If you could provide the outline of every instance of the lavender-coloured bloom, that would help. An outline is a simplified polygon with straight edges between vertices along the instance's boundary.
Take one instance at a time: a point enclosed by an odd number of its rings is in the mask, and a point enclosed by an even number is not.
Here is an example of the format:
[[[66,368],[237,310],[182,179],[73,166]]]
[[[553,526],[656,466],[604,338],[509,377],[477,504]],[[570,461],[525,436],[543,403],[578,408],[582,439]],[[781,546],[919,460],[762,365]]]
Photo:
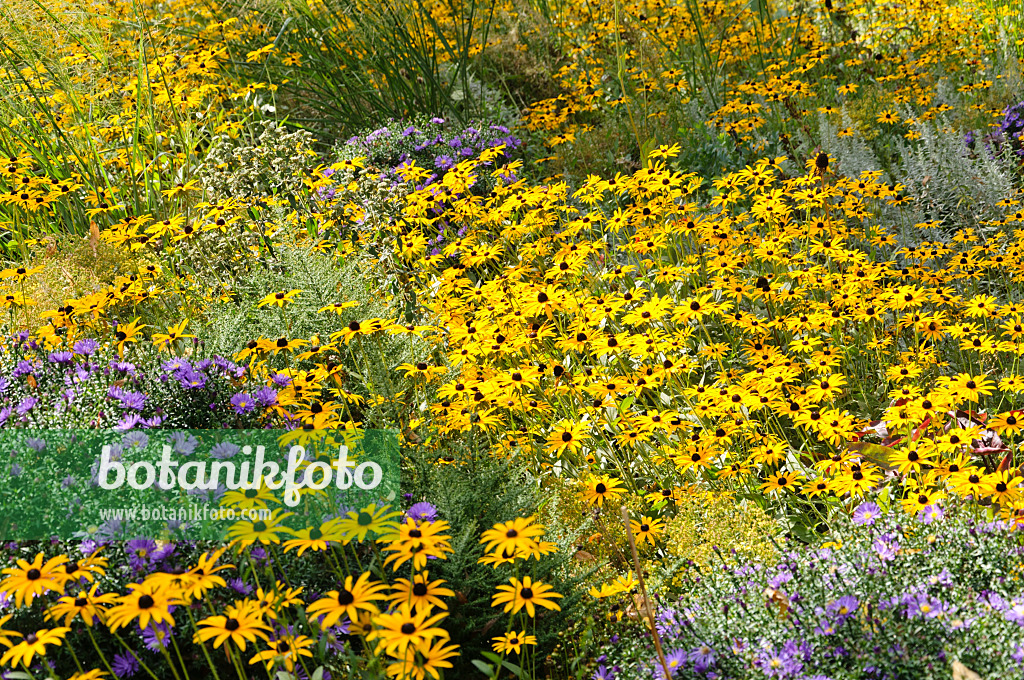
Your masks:
[[[37,452],[41,452],[45,449],[47,444],[45,440],[40,438],[29,438],[25,440],[25,444],[32,450]]]
[[[430,122],[437,125],[444,125],[445,123],[445,119],[438,117],[435,117],[431,118]]]
[[[240,578],[234,578],[228,582],[228,586],[233,590],[241,595],[246,596],[250,595],[253,591],[253,587],[244,580]]]
[[[186,432],[179,431],[175,431],[170,434],[170,439],[173,444],[174,453],[185,456],[193,454],[198,444],[196,437]]]
[[[66,351],[60,351],[56,352],[53,352],[48,355],[48,361],[52,363],[61,364],[67,364],[73,362],[73,353]]]
[[[935,522],[940,521],[944,518],[945,514],[943,510],[940,506],[933,504],[929,504],[922,509],[918,516],[920,521],[925,525],[929,525]]]
[[[164,421],[164,415],[154,415],[148,418],[144,418],[139,421],[139,426],[146,428],[156,428],[161,426]]]
[[[952,575],[947,568],[944,567],[938,574],[929,577],[927,580],[928,585],[933,586],[945,586],[947,587],[952,586]]]
[[[23,472],[23,467],[18,463],[16,462],[12,464],[10,471],[10,477],[15,478],[20,477]]]
[[[601,664],[591,676],[591,680],[614,680],[615,675],[614,671],[609,669],[605,664]]]
[[[685,649],[677,649],[665,655],[665,662],[670,672],[674,674],[685,665],[689,655]],[[655,660],[655,664],[660,664],[660,660]]]
[[[696,673],[705,673],[709,668],[715,664],[716,656],[714,651],[707,643],[703,643],[689,653],[689,660],[694,664]]]
[[[142,636],[146,646],[150,651],[159,652],[163,649],[167,649],[170,644],[170,638],[173,631],[166,623],[151,623],[149,627],[143,632]]]
[[[132,678],[137,674],[140,668],[139,664],[134,656],[127,652],[122,654],[115,654],[111,663],[111,669],[116,677],[120,679],[125,678]]]
[[[144,449],[149,443],[149,437],[146,433],[140,432],[132,432],[125,435],[121,441],[122,446],[127,450],[136,449]]]
[[[937,618],[945,612],[946,608],[943,602],[925,593],[920,593],[914,597],[907,605],[906,614],[909,618],[921,618],[930,619]]]
[[[73,348],[74,353],[83,356],[88,357],[95,353],[99,347],[99,343],[94,339],[90,338],[86,338],[76,342]]]
[[[33,363],[26,360],[20,360],[17,364],[11,375],[15,379],[33,374],[36,368],[36,367]]]
[[[140,411],[143,409],[148,398],[147,394],[140,392],[123,392],[118,398],[121,404],[122,408]]]
[[[440,155],[435,158],[434,163],[435,167],[441,170],[448,170],[455,165],[453,160],[450,156],[446,155]]]
[[[202,389],[207,384],[207,376],[200,372],[194,370],[190,367],[189,369],[180,371],[177,376],[179,384],[186,389]]]
[[[113,370],[131,375],[135,374],[137,369],[135,365],[130,362],[124,361],[112,361],[110,365]]]
[[[878,505],[872,502],[867,502],[859,505],[854,511],[852,517],[852,521],[855,525],[864,526],[872,526],[882,513]]]
[[[895,559],[899,546],[894,536],[887,534],[878,538],[873,542],[872,547],[875,552],[883,562]]]
[[[1024,627],[1024,603],[1017,603],[1004,611],[1004,616],[1005,620],[1016,624],[1021,627]]]
[[[839,617],[841,620],[851,616],[856,612],[860,605],[860,601],[855,596],[847,595],[837,599],[827,606],[826,611],[831,615]]]
[[[174,373],[191,368],[191,364],[187,360],[180,358],[176,358],[166,362],[162,365],[162,369],[166,372],[170,373]]]
[[[38,399],[34,397],[27,397],[14,408],[16,413],[21,416],[27,415],[35,406],[38,402]]]
[[[292,378],[285,374],[280,373],[276,373],[272,378],[272,382],[279,387],[286,387],[291,384]]]
[[[138,414],[130,411],[122,416],[114,427],[114,429],[121,431],[130,430],[139,427],[142,420]]]
[[[219,442],[210,449],[210,456],[216,459],[221,460],[232,458],[239,452],[240,448],[238,445],[230,442]]]
[[[275,405],[277,402],[277,391],[269,386],[263,386],[253,394],[253,396],[258,404],[264,407],[269,407]]]
[[[255,408],[255,401],[253,396],[247,393],[239,392],[231,397],[230,403],[236,413],[243,414],[250,412]]]
[[[428,521],[433,522],[437,516],[437,509],[433,504],[423,501],[415,504],[406,511],[406,516],[417,521]]]

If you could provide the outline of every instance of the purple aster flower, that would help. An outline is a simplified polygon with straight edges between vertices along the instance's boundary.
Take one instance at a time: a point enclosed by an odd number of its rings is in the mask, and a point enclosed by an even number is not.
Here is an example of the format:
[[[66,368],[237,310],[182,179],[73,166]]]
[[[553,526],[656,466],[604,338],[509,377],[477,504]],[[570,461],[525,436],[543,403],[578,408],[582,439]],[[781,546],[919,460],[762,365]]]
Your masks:
[[[883,562],[895,559],[899,546],[894,536],[887,534],[878,538],[873,542],[872,547],[875,552]]]
[[[840,621],[841,619],[851,616],[856,612],[860,605],[859,599],[851,595],[847,595],[837,599],[827,606],[826,610],[829,614],[840,617]]]
[[[922,618],[929,619],[936,618],[945,612],[945,606],[943,602],[925,593],[922,593],[915,596],[907,605],[906,614],[909,618]]]
[[[249,394],[240,392],[231,397],[230,403],[237,414],[244,414],[250,412],[254,409],[255,403],[255,399]]]
[[[47,444],[45,440],[40,438],[30,438],[25,440],[25,444],[31,449],[36,452],[40,452],[44,450]]]
[[[257,403],[264,407],[269,407],[275,405],[277,402],[277,391],[269,386],[263,386],[253,394],[253,396]]]
[[[135,365],[130,362],[122,361],[112,361],[110,365],[115,370],[119,372],[126,373],[133,376],[137,370]]]
[[[169,641],[172,634],[172,629],[166,623],[151,623],[150,627],[143,632],[142,636],[146,646],[150,651],[157,652],[168,647],[170,643]]]
[[[228,582],[228,585],[231,589],[240,594],[246,596],[250,595],[253,591],[253,587],[241,578],[234,578]]]
[[[1024,602],[1015,604],[1004,612],[1004,616],[1005,620],[1016,624],[1021,627],[1024,627]]]
[[[239,452],[240,448],[238,445],[230,442],[219,442],[210,449],[210,456],[219,460],[223,460],[231,458]]]
[[[416,503],[407,510],[406,516],[417,521],[428,521],[433,522],[437,516],[437,509],[433,504],[424,501]]]
[[[865,526],[872,526],[875,522],[882,514],[878,505],[872,502],[866,502],[858,506],[854,511],[852,516],[852,520],[855,525]]]
[[[186,389],[201,389],[206,386],[207,376],[200,372],[194,370],[190,367],[189,369],[180,371],[177,376],[178,382]]]
[[[919,519],[923,524],[928,525],[932,524],[934,522],[941,521],[944,517],[944,511],[940,506],[933,504],[929,504],[923,508],[919,514]]]
[[[140,669],[139,663],[131,654],[127,652],[123,654],[115,654],[111,664],[111,669],[117,678],[133,678]]]
[[[170,439],[173,444],[174,451],[180,455],[191,455],[195,450],[199,442],[194,435],[181,431],[173,431],[170,435]]]
[[[454,161],[450,156],[446,155],[440,155],[435,158],[434,163],[435,167],[441,170],[447,170],[454,167]]]
[[[602,663],[591,676],[591,680],[614,680],[615,676],[615,673]]]
[[[138,414],[130,411],[122,416],[114,427],[114,429],[123,431],[124,430],[130,430],[140,426],[142,420]]]
[[[95,339],[87,338],[77,341],[73,347],[73,351],[77,354],[88,357],[95,353],[99,347],[99,343]]]
[[[431,118],[430,122],[437,125],[444,125],[445,123],[445,119],[438,117],[433,117],[435,118]]]
[[[14,379],[33,374],[36,367],[30,362],[26,360],[20,360],[11,374]]]
[[[128,450],[133,449],[143,449],[149,445],[149,437],[146,433],[140,432],[132,432],[125,435],[122,440],[121,443],[124,449]]]
[[[57,352],[53,352],[48,355],[48,361],[52,363],[63,364],[67,364],[73,362],[73,353],[66,351],[59,351]]]
[[[187,369],[192,367],[187,360],[180,358],[176,358],[166,362],[162,365],[162,369],[166,372],[173,373]]]
[[[716,657],[713,649],[707,643],[703,643],[689,653],[689,660],[694,663],[695,671],[699,673],[704,673],[708,669],[715,664]]]
[[[118,398],[123,408],[140,411],[144,408],[145,404],[148,399],[147,395],[141,392],[123,392]]]
[[[15,408],[15,412],[19,415],[23,416],[33,409],[38,402],[38,399],[34,397],[27,397],[18,404]]]

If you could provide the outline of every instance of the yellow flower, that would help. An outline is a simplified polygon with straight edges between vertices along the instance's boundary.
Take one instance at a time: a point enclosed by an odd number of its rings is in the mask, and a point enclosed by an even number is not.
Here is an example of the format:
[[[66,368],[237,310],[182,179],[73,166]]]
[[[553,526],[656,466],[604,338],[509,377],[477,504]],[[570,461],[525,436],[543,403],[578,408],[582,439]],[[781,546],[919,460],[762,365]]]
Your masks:
[[[521,650],[524,645],[537,645],[537,638],[532,635],[528,635],[525,631],[517,632],[513,630],[506,633],[504,635],[492,638],[492,647],[497,654],[506,655],[513,653],[520,654]]]
[[[7,665],[14,669],[20,666],[28,667],[35,656],[46,657],[46,645],[61,646],[64,638],[71,628],[59,627],[52,629],[41,629],[23,636],[22,641],[10,647],[0,658],[0,664]]]
[[[525,576],[521,581],[514,577],[509,579],[509,585],[501,585],[497,587],[498,593],[492,597],[492,608],[504,604],[505,613],[517,614],[521,609],[525,608],[529,617],[534,618],[538,606],[559,612],[560,608],[553,599],[564,597],[553,591],[552,587],[541,582],[535,581],[529,576]]]
[[[602,506],[606,500],[615,500],[620,497],[625,490],[618,480],[612,478],[606,475],[591,477],[585,484],[582,494],[583,499],[598,506]]]
[[[257,307],[272,306],[277,306],[282,308],[286,305],[294,301],[295,297],[304,291],[296,289],[289,291],[280,291],[269,294],[260,300]]]

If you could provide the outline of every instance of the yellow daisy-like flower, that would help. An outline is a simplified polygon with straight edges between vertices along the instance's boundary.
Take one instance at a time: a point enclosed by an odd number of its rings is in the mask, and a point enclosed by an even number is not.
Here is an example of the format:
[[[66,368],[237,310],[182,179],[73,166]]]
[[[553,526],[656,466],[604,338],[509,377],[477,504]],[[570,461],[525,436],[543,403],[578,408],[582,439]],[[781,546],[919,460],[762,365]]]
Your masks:
[[[497,654],[507,655],[513,653],[520,654],[523,646],[537,645],[537,639],[534,635],[529,635],[524,631],[518,632],[513,630],[506,633],[504,635],[492,638],[492,647]]]
[[[616,500],[624,493],[625,489],[618,480],[612,478],[606,475],[591,477],[585,484],[582,494],[583,499],[590,503],[602,507],[605,501]]]
[[[515,614],[525,608],[528,616],[534,618],[537,606],[552,610],[560,611],[560,606],[553,600],[564,596],[553,591],[552,587],[541,582],[535,581],[529,576],[525,576],[521,581],[514,577],[510,579],[508,585],[501,585],[497,587],[498,593],[492,597],[492,608],[503,604],[505,612]]]

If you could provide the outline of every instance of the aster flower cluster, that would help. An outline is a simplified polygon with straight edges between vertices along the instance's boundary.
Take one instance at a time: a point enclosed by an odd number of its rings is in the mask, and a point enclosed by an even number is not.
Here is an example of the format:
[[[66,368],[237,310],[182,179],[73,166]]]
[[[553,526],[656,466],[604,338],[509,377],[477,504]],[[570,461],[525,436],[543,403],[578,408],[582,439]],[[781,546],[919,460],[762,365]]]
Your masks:
[[[1024,588],[1015,576],[1024,546],[1024,537],[1009,522],[977,522],[965,512],[937,513],[928,508],[913,519],[900,512],[885,512],[875,502],[865,502],[837,529],[831,541],[818,546],[780,547],[775,560],[740,564],[723,554],[715,566],[702,570],[683,564],[684,595],[658,612],[657,625],[670,673],[677,678],[737,679],[784,678],[794,680],[895,679],[909,677],[941,677],[956,662],[985,678],[1020,677],[1024,670]],[[618,678],[664,678],[663,664],[651,645],[633,663],[618,657]]]
[[[110,428],[124,430],[164,427],[253,427],[269,421],[268,409],[276,403],[277,390],[271,385],[244,389],[248,377],[246,368],[220,356],[183,358],[166,356],[141,346],[121,356],[112,347],[88,338],[73,342],[69,351],[48,351],[22,332],[0,347],[0,427]]]
[[[503,148],[503,155],[497,161],[488,161],[485,165],[501,166],[516,157],[524,142],[505,125],[482,122],[460,127],[443,118],[434,117],[429,119],[418,119],[412,122],[392,122],[365,135],[350,137],[342,149],[342,155],[353,154],[366,158],[367,165],[379,169],[378,179],[393,182],[397,187],[402,181],[401,173],[412,163],[431,171],[417,186],[417,190],[439,181],[445,173],[461,161],[477,157],[486,149]],[[514,182],[516,178],[511,170],[504,178],[507,182]],[[490,188],[482,182],[481,189]]]

